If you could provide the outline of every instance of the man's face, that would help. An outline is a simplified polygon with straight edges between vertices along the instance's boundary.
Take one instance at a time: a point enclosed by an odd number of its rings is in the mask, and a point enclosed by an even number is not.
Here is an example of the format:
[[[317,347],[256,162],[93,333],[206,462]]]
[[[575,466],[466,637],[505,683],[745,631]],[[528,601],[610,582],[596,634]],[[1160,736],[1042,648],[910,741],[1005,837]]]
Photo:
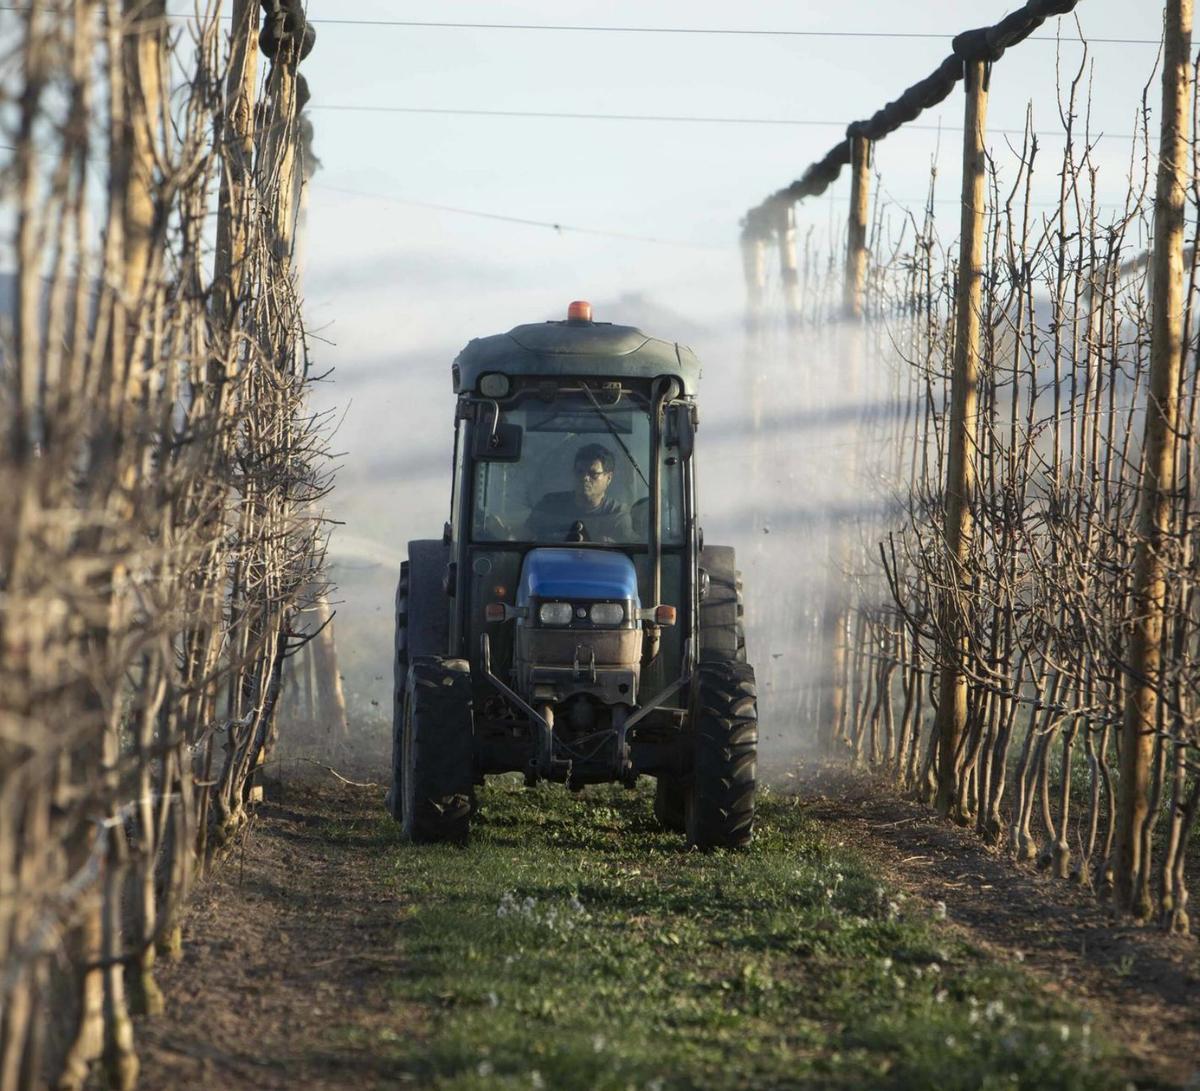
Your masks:
[[[602,462],[598,458],[588,462],[576,463],[574,469],[576,483],[575,493],[578,500],[586,509],[595,509],[603,501],[612,478],[612,472],[604,469]]]

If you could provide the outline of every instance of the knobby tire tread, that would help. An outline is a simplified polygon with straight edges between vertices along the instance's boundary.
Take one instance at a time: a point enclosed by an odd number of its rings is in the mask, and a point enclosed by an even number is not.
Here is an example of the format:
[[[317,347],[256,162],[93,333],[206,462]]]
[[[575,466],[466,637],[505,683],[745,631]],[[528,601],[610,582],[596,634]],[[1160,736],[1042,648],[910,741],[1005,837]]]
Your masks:
[[[695,749],[688,827],[689,841],[702,849],[745,847],[751,840],[754,823],[758,741],[757,698],[754,670],[747,662],[730,661],[701,663],[697,670],[693,716]]]

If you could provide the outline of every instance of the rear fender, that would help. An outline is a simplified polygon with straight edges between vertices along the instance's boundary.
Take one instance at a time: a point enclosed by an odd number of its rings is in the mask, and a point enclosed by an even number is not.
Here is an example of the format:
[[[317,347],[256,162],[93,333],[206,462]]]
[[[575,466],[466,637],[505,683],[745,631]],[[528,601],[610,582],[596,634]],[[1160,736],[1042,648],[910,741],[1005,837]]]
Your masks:
[[[408,599],[408,653],[410,661],[419,656],[445,656],[449,654],[450,610],[449,599],[443,587],[443,581],[450,558],[450,545],[440,540],[415,540],[408,543],[409,574]]]
[[[738,622],[735,549],[727,546],[706,545],[700,552],[699,567],[707,572],[709,579],[708,595],[700,602],[699,633],[699,660],[703,662],[720,661],[733,662],[738,653]]]

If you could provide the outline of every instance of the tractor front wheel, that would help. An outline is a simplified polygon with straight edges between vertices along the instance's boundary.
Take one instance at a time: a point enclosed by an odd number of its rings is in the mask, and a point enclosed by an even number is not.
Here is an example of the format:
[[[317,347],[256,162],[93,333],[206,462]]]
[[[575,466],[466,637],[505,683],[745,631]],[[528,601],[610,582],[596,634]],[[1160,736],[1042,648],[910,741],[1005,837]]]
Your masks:
[[[692,712],[694,746],[694,767],[692,783],[685,794],[685,824],[688,843],[703,849],[744,847],[751,840],[755,808],[757,743],[758,737],[756,686],[753,668],[748,663],[733,661],[699,663],[694,684]]]
[[[410,663],[399,732],[400,818],[405,836],[415,843],[467,842],[474,790],[474,758],[470,669],[467,660],[415,655]]]

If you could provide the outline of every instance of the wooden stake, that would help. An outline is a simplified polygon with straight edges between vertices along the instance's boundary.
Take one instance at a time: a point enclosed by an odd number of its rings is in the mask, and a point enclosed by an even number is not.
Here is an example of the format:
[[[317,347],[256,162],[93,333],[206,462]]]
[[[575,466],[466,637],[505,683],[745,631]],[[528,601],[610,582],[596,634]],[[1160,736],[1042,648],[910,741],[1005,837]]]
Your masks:
[[[762,326],[766,276],[766,241],[759,232],[743,231],[742,240],[743,264],[746,287],[746,331],[752,338],[761,332]]]
[[[798,277],[798,267],[793,205],[781,205],[776,230],[779,248],[780,272],[783,290],[785,314],[788,330],[793,331],[799,326],[800,308]]]
[[[127,103],[125,120],[128,130],[129,177],[126,194],[124,230],[126,291],[128,301],[135,306],[144,286],[149,262],[155,214],[154,194],[155,150],[165,79],[165,41],[166,23],[165,0],[125,0],[125,15],[131,26],[124,40]]]
[[[297,147],[297,63],[287,46],[280,46],[280,53],[272,62],[267,85],[267,100],[270,113],[260,153],[258,176],[271,210],[274,233],[273,248],[276,259],[290,267],[299,202],[299,177]]]
[[[258,54],[259,0],[234,0],[232,8],[231,53],[226,92],[228,106],[221,146],[222,171],[218,213],[216,254],[214,272],[214,305],[217,330],[224,329],[233,303],[241,295],[247,237],[250,229],[249,184],[254,154],[254,109]],[[231,367],[236,364],[236,358],[230,358]]]
[[[938,741],[938,784],[936,804],[942,814],[954,813],[955,820],[964,821],[957,774],[957,755],[966,726],[967,692],[963,661],[965,649],[960,612],[970,589],[966,569],[972,533],[971,500],[974,489],[974,449],[977,406],[985,200],[986,157],[984,144],[990,65],[983,61],[966,61],[964,67],[966,98],[964,133],[960,262],[956,293],[956,324],[952,379],[946,492],[946,544],[956,586],[948,591],[942,619],[945,635],[935,730]]]
[[[1161,121],[1152,267],[1150,378],[1144,426],[1142,479],[1133,580],[1134,622],[1128,652],[1129,683],[1123,724],[1118,801],[1114,896],[1118,908],[1145,919],[1152,912],[1148,861],[1143,860],[1143,834],[1149,811],[1148,797],[1162,673],[1161,648],[1170,557],[1172,500],[1177,488],[1176,447],[1179,419],[1178,393],[1184,333],[1183,246],[1189,167],[1187,136],[1190,132],[1190,67],[1193,0],[1166,0]]]
[[[868,253],[866,243],[869,206],[871,143],[865,136],[853,136],[851,140],[851,197],[848,227],[844,288],[844,311],[847,318],[859,320],[863,317]]]
[[[823,642],[828,653],[822,690],[823,698],[818,731],[822,748],[831,749],[840,733],[845,705],[844,687],[849,605],[842,579],[850,561],[847,544],[834,533],[830,555],[832,570],[829,584],[830,592],[822,620]],[[847,226],[847,240],[843,290],[843,315],[853,324],[861,323],[865,310],[866,273],[868,253],[866,244],[869,209],[869,174],[872,144],[866,137],[851,137],[851,195]],[[852,328],[846,344],[846,356],[850,366],[845,378],[847,398],[853,403],[858,397],[859,373],[863,366],[864,342],[862,329]],[[855,448],[850,446],[845,474],[848,480],[855,479]]]

